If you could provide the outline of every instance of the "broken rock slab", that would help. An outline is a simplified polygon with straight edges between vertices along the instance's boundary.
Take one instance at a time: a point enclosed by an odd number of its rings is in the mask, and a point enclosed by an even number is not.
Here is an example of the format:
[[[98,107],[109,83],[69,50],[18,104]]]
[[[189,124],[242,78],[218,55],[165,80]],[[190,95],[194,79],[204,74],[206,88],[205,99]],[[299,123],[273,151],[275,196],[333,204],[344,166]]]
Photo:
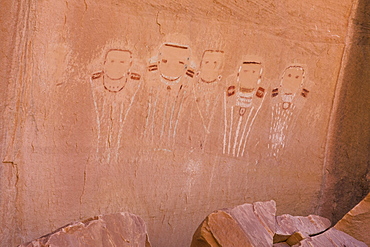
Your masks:
[[[364,242],[370,246],[370,192],[365,198],[352,209],[339,221],[337,223],[334,227],[335,228],[346,233],[359,240]]]
[[[294,247],[367,247],[367,244],[358,240],[347,234],[334,228],[332,228],[314,237],[309,237],[303,240],[299,243],[295,245],[291,245]]]
[[[277,247],[297,246],[336,247],[365,247],[367,245],[345,233],[331,227],[331,222],[327,219],[318,215],[300,216],[282,215],[276,217],[276,205],[274,201],[258,202],[251,204],[244,204],[236,207],[216,211],[209,215],[207,217],[198,228],[193,236],[191,247],[210,247],[233,246],[256,247],[272,246]]]
[[[289,246],[292,246],[307,238],[311,235],[315,235],[320,233],[330,228],[331,224],[330,220],[320,216],[315,215],[303,216],[294,216],[286,214],[276,217],[276,231],[273,237],[273,244],[283,242]]]
[[[287,235],[289,236],[297,232],[301,233],[305,236],[314,235],[324,231],[331,227],[331,221],[323,217],[317,215],[301,216],[294,216],[286,214],[276,217],[276,235]]]
[[[103,247],[120,246],[124,247],[127,246],[138,246],[151,247],[149,240],[145,223],[140,217],[126,212],[125,212],[108,215],[97,216],[82,222],[75,222],[67,225],[51,233],[33,241],[19,246],[20,247],[44,247],[49,246],[68,247],[72,246],[79,247],[84,247],[99,246]]]
[[[207,216],[205,220],[201,224],[195,232],[192,240],[191,247],[220,247],[225,246],[236,247],[240,246],[251,247],[253,246],[251,242],[247,237],[239,225],[232,216],[224,211],[220,210],[214,212]]]
[[[229,246],[262,247],[272,246],[273,242],[273,237],[275,230],[275,225],[276,203],[273,201],[268,201],[266,202],[257,202],[253,204],[245,204],[232,208],[216,211],[208,216],[201,224],[196,231],[193,236],[191,247],[210,247]]]
[[[242,229],[251,241],[254,246],[271,246],[273,242],[273,238],[275,230],[275,225],[276,205],[275,201],[271,200],[266,202],[256,202],[252,204],[245,204],[235,207],[231,209],[224,210],[232,215],[234,219],[238,222]]]

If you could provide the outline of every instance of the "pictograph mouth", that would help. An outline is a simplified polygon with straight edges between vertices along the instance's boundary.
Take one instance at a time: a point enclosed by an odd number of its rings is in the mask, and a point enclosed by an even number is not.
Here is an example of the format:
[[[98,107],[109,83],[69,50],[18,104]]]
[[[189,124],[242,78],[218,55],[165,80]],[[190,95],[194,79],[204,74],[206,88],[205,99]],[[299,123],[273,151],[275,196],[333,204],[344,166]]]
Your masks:
[[[216,82],[217,79],[211,80],[206,80],[202,78],[200,78],[203,83],[212,83]]]
[[[169,81],[174,81],[178,80],[181,76],[176,77],[168,76],[165,75],[161,73],[161,77],[166,80]]]

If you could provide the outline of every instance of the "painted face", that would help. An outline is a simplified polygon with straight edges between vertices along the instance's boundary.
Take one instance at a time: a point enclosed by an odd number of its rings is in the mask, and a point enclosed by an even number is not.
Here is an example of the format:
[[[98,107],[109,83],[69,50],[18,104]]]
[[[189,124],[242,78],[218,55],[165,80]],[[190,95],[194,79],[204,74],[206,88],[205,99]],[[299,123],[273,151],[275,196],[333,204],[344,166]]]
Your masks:
[[[131,53],[128,51],[114,50],[112,50],[107,53],[104,65],[104,73],[111,79],[116,80],[120,79],[125,76],[128,72],[131,65]]]
[[[205,51],[203,55],[200,67],[200,76],[203,81],[208,83],[216,81],[218,77],[221,73],[223,68],[224,57],[224,53],[220,51]]]
[[[304,71],[302,67],[291,67],[287,69],[286,70],[283,76],[282,83],[283,92],[286,94],[293,94],[297,92],[303,82],[303,75]]]
[[[262,69],[262,65],[258,63],[243,63],[240,68],[239,75],[239,90],[242,92],[248,92],[253,91],[254,88],[256,88],[257,83],[260,77],[260,74]]]
[[[166,44],[161,47],[159,58],[158,68],[160,72],[162,77],[167,80],[172,81],[176,80],[181,77],[185,73],[189,59],[190,51],[188,47],[184,46],[168,44]]]

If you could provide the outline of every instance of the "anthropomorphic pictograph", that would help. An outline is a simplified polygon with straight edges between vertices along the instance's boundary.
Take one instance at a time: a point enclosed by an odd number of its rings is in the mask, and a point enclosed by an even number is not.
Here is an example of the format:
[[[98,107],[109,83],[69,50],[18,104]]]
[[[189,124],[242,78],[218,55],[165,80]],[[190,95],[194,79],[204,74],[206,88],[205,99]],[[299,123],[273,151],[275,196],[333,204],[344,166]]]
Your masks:
[[[175,141],[179,122],[181,118],[181,114],[184,107],[184,99],[188,96],[189,92],[188,80],[194,77],[194,72],[190,67],[190,58],[191,52],[189,46],[180,44],[167,42],[161,45],[158,56],[151,59],[148,69],[149,73],[147,84],[149,93],[148,102],[148,109],[145,127],[145,136],[156,149],[160,149],[172,151]]]
[[[111,49],[106,53],[102,70],[95,73],[91,76],[90,80],[96,115],[97,129],[98,133],[97,140],[97,152],[98,158],[107,162],[112,162],[112,157],[117,159],[121,140],[124,130],[124,125],[130,110],[133,104],[138,91],[141,85],[139,74],[130,71],[132,64],[132,54],[129,50]]]
[[[223,71],[225,56],[224,51],[218,50],[205,50],[202,56],[199,68],[195,75],[191,88],[191,94],[188,111],[186,115],[190,117],[188,120],[190,126],[189,131],[190,148],[201,150],[202,152],[206,151],[214,150],[218,143],[217,141],[221,129],[222,132],[223,110],[222,106],[223,102],[223,90],[225,86],[223,85],[221,75]],[[211,149],[210,145],[214,146]]]
[[[230,84],[224,93],[224,114],[225,120],[223,144],[223,153],[235,157],[243,156],[245,155],[248,138],[256,117],[260,110],[265,97],[265,88],[261,85],[263,69],[261,62],[257,61],[244,61],[239,68],[236,80],[237,81]]]
[[[286,68],[282,75],[279,87],[272,89],[272,113],[268,147],[271,155],[276,157],[284,149],[287,142],[287,137],[290,131],[292,131],[292,125],[294,125],[296,119],[304,104],[309,92],[304,86],[305,80],[305,69],[301,66],[293,65]]]
[[[214,120],[214,118],[221,118],[221,115],[216,116],[217,113],[216,110],[222,103],[222,92],[223,86],[220,82],[222,78],[221,74],[223,69],[224,63],[224,52],[217,50],[206,50],[203,54],[202,59],[199,70],[196,76],[196,80],[192,87],[194,99],[205,131],[208,135],[210,132],[210,126]]]

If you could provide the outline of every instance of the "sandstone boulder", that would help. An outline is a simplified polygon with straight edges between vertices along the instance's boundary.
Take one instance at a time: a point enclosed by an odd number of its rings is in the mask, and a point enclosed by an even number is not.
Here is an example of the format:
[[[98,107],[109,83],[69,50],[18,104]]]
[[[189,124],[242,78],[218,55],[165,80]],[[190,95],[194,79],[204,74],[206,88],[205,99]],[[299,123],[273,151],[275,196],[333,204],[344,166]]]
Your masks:
[[[364,242],[370,246],[370,192],[365,198],[344,216],[334,227],[335,228],[346,233],[359,240]]]
[[[341,231],[334,228],[330,228],[331,222],[327,219],[323,217],[315,215],[310,215],[306,217],[300,216],[293,216],[286,214],[279,216],[275,216],[276,212],[276,205],[274,201],[258,202],[251,204],[245,204],[235,207],[216,211],[210,214],[201,224],[196,231],[193,236],[191,247],[210,247],[233,246],[256,247],[272,246],[277,247],[299,246],[334,247],[364,247],[368,245]]]
[[[276,205],[275,201],[271,200],[266,202],[256,202],[252,204],[245,204],[235,207],[231,209],[226,209],[233,217],[239,224],[254,246],[271,246],[273,242],[273,238],[275,230],[275,223]]]
[[[261,247],[266,246],[272,246],[273,242],[273,237],[275,230],[275,221],[276,205],[274,201],[270,201],[266,202],[259,202],[252,204],[245,204],[232,208],[217,211],[209,215],[198,228],[194,234],[191,246],[194,247],[207,247],[230,246]]]
[[[133,214],[124,212],[109,215],[97,216],[82,222],[75,222],[67,225],[51,233],[26,244],[20,245],[20,247],[42,247],[46,246],[71,247],[69,246],[84,247],[99,246],[103,247],[118,246],[136,246],[151,247],[149,240],[145,223],[141,218]]]
[[[221,211],[216,211],[207,216],[205,220],[201,224],[196,231],[193,236],[191,247],[218,247],[225,246],[236,247],[240,246],[251,247],[253,246],[251,242],[247,237],[244,232],[239,225],[232,216],[224,211],[220,210]]]

